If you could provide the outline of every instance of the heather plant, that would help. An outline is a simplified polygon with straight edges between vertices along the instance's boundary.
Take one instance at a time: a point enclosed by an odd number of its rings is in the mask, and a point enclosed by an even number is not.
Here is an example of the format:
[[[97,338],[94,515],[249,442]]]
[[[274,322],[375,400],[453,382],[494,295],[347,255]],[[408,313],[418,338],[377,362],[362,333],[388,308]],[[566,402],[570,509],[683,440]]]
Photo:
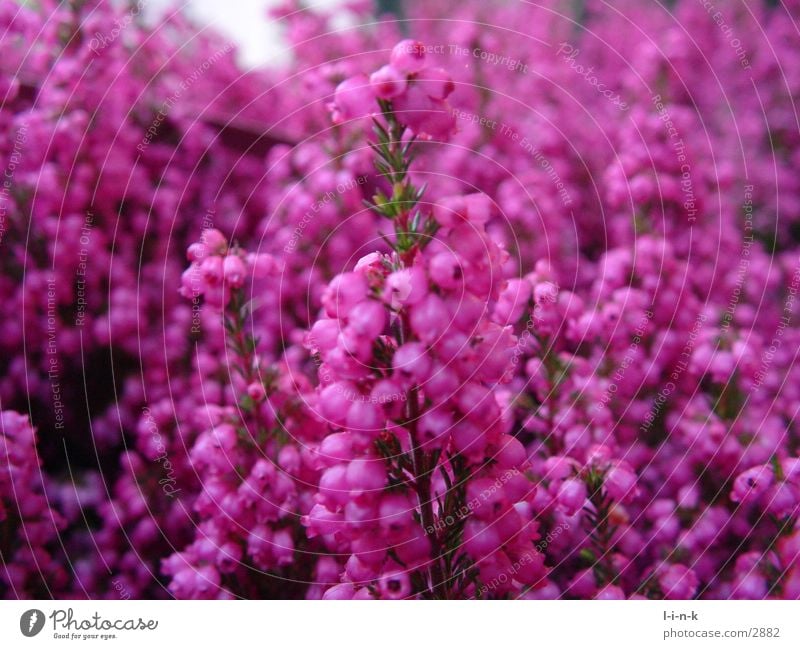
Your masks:
[[[395,599],[399,598],[800,598],[800,437],[797,430],[798,260],[798,3],[728,3],[713,15],[703,3],[582,2],[405,2],[402,21],[360,1],[329,13],[289,0],[271,12],[288,42],[289,62],[243,71],[232,45],[173,11],[152,27],[135,8],[109,2],[0,2],[0,591],[6,597],[106,597]]]
[[[386,236],[389,253],[374,252],[358,260],[353,271],[334,277],[322,299],[324,314],[311,328],[307,344],[319,358],[321,383],[316,409],[332,430],[319,447],[323,467],[317,504],[304,521],[311,536],[321,535],[333,552],[349,552],[340,583],[323,593],[323,598],[404,598],[409,597],[458,598],[482,596],[489,584],[498,596],[537,582],[544,572],[542,557],[531,545],[538,538],[528,502],[536,490],[524,474],[528,460],[521,444],[508,434],[510,421],[503,413],[498,387],[509,380],[515,338],[510,328],[490,318],[504,278],[503,263],[508,254],[484,232],[493,206],[481,193],[444,198],[432,205],[423,202],[424,193],[409,176],[416,138],[447,137],[454,125],[445,103],[454,83],[444,71],[426,67],[423,43],[405,40],[393,48],[389,64],[370,76],[343,81],[335,92],[334,118],[359,117],[373,108],[375,165],[383,180],[372,200],[372,209],[391,222],[394,231]]]

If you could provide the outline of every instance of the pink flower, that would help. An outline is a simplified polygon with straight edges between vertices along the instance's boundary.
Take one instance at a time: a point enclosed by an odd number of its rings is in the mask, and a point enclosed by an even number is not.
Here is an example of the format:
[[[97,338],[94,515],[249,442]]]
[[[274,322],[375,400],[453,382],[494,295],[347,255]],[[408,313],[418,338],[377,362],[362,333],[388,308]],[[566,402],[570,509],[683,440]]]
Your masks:
[[[200,243],[205,246],[208,255],[224,255],[227,249],[228,240],[219,230],[211,228],[202,231],[200,239]],[[198,247],[193,249],[197,251]]]
[[[768,489],[773,482],[774,476],[772,467],[767,465],[763,465],[754,467],[743,472],[735,479],[731,495],[731,500],[738,503],[748,503],[753,502],[761,497]]]
[[[571,478],[562,482],[558,490],[556,499],[560,507],[570,516],[581,510],[585,503],[587,492],[585,483],[581,480],[577,478]]]
[[[605,475],[603,484],[606,491],[612,499],[621,502],[629,502],[634,498],[638,492],[636,487],[637,481],[636,474],[621,464],[616,464],[610,468]]]
[[[393,68],[405,74],[410,74],[418,72],[425,66],[425,45],[418,41],[407,39],[396,44],[391,51],[390,61]]]
[[[334,123],[341,123],[365,117],[373,114],[378,110],[375,98],[375,92],[366,75],[359,75],[345,80],[337,86],[332,104],[333,116]]]
[[[381,597],[385,599],[403,599],[409,596],[411,592],[411,585],[408,573],[396,571],[381,576],[378,583]]]
[[[670,566],[659,572],[658,581],[666,599],[691,599],[695,594],[700,581],[692,570],[681,564],[671,564]]]
[[[593,599],[602,600],[622,600],[626,599],[625,593],[620,587],[612,585],[607,585],[599,590]]]
[[[419,71],[414,81],[423,91],[430,98],[436,100],[445,100],[452,93],[455,88],[451,75],[445,70],[437,67],[428,67]]]
[[[245,264],[241,257],[235,254],[229,254],[224,258],[223,265],[223,275],[226,283],[233,288],[239,288],[244,284],[246,271]]]
[[[407,85],[407,80],[406,75],[396,69],[396,68],[386,65],[370,75],[370,83],[377,97],[388,100],[398,96],[405,92]]]
[[[393,106],[399,121],[405,125],[420,138],[424,139],[447,140],[455,131],[456,119],[446,102],[430,98],[417,84],[412,84],[407,91],[393,100]]]

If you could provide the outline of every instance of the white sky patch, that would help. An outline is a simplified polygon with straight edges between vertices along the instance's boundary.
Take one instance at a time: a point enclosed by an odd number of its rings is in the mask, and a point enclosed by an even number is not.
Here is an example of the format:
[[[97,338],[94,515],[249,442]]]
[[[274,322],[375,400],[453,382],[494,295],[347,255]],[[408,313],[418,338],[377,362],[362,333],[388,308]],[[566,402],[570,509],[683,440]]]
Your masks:
[[[157,21],[165,12],[179,6],[184,7],[188,15],[200,25],[213,27],[224,36],[237,44],[239,62],[246,68],[286,62],[289,57],[280,23],[270,18],[267,14],[269,8],[278,4],[280,0],[230,0],[226,2],[215,0],[147,0],[145,7],[145,12],[149,19]],[[310,5],[322,7],[329,7],[341,4],[343,0],[314,0]]]

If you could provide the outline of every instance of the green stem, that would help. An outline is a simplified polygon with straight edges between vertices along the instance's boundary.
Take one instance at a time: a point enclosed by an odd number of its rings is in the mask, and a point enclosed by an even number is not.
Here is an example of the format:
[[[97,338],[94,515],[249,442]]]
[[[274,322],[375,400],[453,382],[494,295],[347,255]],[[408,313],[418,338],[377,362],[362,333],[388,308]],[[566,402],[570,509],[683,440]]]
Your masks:
[[[377,193],[372,208],[381,215],[392,220],[395,233],[394,249],[401,267],[409,267],[418,251],[426,242],[417,229],[419,225],[412,220],[411,215],[422,194],[409,180],[412,142],[402,143],[406,128],[397,119],[389,102],[379,102],[388,128],[376,122],[375,129],[379,140],[374,147],[377,155],[376,167],[389,182],[391,190],[388,196]],[[414,386],[408,389],[404,426],[409,432],[412,448],[413,487],[419,503],[421,523],[425,531],[435,530],[435,519],[432,494],[432,475],[436,459],[424,450],[420,443],[417,425],[419,415],[419,388]],[[448,597],[447,581],[443,572],[441,562],[441,548],[437,534],[428,534],[432,547],[432,559],[426,581],[433,597],[443,599]],[[399,345],[413,338],[407,312],[403,310],[400,314],[400,326],[395,336]],[[431,223],[424,223],[424,232],[434,232]]]
[[[590,538],[592,549],[595,554],[593,567],[596,579],[603,585],[608,583],[615,584],[619,581],[619,576],[612,562],[611,553],[613,548],[612,539],[615,528],[610,522],[610,506],[607,498],[602,488],[602,476],[590,475],[587,481],[587,485],[589,493],[589,499],[594,508],[594,512],[586,512],[591,523]]]
[[[238,357],[238,367],[247,386],[253,383],[261,383],[262,379],[256,358],[255,349],[256,342],[245,333],[245,312],[241,292],[237,289],[233,294],[229,305],[230,313],[228,320],[228,332],[230,337],[227,342],[229,348]],[[267,438],[269,428],[261,410],[261,403],[254,403],[249,412],[253,415],[256,426],[256,432],[255,439],[260,441]]]

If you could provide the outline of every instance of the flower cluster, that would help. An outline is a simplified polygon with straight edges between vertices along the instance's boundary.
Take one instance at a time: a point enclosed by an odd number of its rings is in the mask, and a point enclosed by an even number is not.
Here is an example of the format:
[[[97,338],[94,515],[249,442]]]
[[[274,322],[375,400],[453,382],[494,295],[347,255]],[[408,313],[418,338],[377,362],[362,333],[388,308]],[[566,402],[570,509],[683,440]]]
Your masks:
[[[374,115],[377,108],[376,99],[390,102],[394,112],[411,133],[422,139],[445,139],[455,131],[455,117],[446,100],[456,87],[448,71],[441,68],[426,65],[425,45],[419,41],[403,40],[392,48],[390,63],[369,75],[361,74],[349,78],[337,86],[331,107],[334,124]]]
[[[432,240],[421,239],[405,252],[363,256],[352,272],[335,277],[323,297],[324,316],[309,330],[308,345],[319,358],[320,391],[314,409],[332,430],[318,448],[322,467],[319,498],[306,523],[312,535],[324,535],[331,550],[353,552],[345,565],[344,583],[328,591],[328,596],[358,596],[362,591],[392,598],[419,595],[450,597],[474,594],[477,580],[485,584],[506,573],[501,594],[520,584],[534,584],[542,574],[542,560],[533,548],[537,528],[529,505],[536,488],[523,474],[528,462],[523,446],[513,438],[498,387],[509,379],[515,339],[510,327],[491,321],[488,305],[496,300],[506,253],[484,233],[484,224],[490,215],[489,202],[482,194],[440,201],[432,209],[438,232]],[[523,565],[518,574],[508,574],[516,561]]]
[[[65,525],[62,516],[52,508],[48,497],[46,478],[41,471],[36,451],[36,435],[27,418],[13,411],[1,411],[0,416],[0,556],[2,563],[0,574],[0,585],[15,597],[28,599],[52,596],[65,587],[69,578],[63,558],[57,551],[59,531]]]
[[[230,248],[224,235],[219,230],[211,228],[203,231],[199,241],[190,245],[186,253],[191,264],[184,272],[181,279],[180,295],[195,301],[202,296],[205,303],[218,309],[222,310],[230,304],[232,292],[243,288],[246,282],[250,284],[250,292],[254,290],[252,285],[253,281],[277,276],[280,266],[279,262],[270,254],[246,254],[235,248]]]
[[[800,598],[800,364],[798,131],[793,106],[800,104],[800,49],[792,3],[755,2],[748,12],[725,9],[725,30],[700,2],[676,0],[669,11],[633,0],[620,0],[614,12],[591,0],[577,16],[564,6],[454,0],[408,3],[403,19],[373,16],[368,2],[347,3],[345,18],[288,0],[273,11],[292,48],[288,65],[242,72],[230,45],[175,13],[154,28],[116,3],[0,0],[0,559],[0,595],[10,597],[349,598]]]

